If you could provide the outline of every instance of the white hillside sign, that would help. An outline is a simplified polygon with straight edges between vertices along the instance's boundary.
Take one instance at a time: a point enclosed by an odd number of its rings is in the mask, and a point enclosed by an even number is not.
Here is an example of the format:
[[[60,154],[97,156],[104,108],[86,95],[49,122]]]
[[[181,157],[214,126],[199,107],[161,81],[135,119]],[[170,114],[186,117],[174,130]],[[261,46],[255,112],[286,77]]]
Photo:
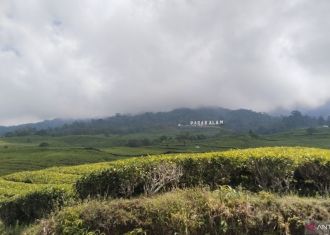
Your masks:
[[[188,123],[190,124],[183,124],[179,123],[178,126],[179,127],[221,127],[219,126],[224,125],[224,121],[222,120],[192,120]]]

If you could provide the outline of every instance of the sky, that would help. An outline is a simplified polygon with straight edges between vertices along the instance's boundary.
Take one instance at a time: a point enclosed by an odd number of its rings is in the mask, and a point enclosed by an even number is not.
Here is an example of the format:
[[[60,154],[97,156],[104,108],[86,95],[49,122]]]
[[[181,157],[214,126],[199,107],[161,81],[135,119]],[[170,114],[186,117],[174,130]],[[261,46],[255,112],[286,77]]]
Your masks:
[[[0,0],[0,125],[8,125],[54,118],[84,118],[109,116],[118,113],[138,113],[146,111],[164,111],[182,107],[216,106],[234,109],[245,108],[265,112],[270,112],[277,109],[316,108],[328,103],[330,99],[330,1],[292,0],[288,1],[268,0],[239,0],[235,1],[221,0],[33,0]]]

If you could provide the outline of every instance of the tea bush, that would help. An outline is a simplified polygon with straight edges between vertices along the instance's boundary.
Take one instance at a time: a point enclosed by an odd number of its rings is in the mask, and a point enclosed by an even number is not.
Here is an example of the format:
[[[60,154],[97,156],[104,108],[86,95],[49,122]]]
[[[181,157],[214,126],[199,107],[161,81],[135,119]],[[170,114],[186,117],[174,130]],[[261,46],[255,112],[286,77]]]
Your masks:
[[[0,180],[0,219],[7,225],[15,223],[28,223],[42,217],[58,207],[63,205],[75,197],[73,186],[77,179],[83,175],[97,170],[106,169],[110,163],[98,163],[94,164],[90,164],[66,167],[55,167],[43,170],[19,172],[4,176]]]
[[[73,184],[80,176],[81,175],[69,174],[65,174],[57,172],[50,171],[44,170],[40,170],[42,171],[38,171],[20,172],[11,174],[3,177],[4,180],[15,182],[21,182],[33,184]]]
[[[221,185],[240,186],[255,192],[263,190],[281,193],[296,192],[301,195],[328,195],[330,187],[330,151],[326,150],[310,148],[302,148],[276,147],[274,148],[259,148],[221,152],[186,154],[159,155],[109,162],[66,167],[53,167],[48,169],[15,173],[0,178],[0,217],[5,223],[30,222],[46,214],[58,206],[62,205],[76,194],[81,198],[104,196],[109,197],[128,197],[144,194],[153,194],[170,190],[174,188],[182,188],[200,186],[207,186],[214,190]],[[13,208],[11,213],[8,208]]]
[[[36,219],[41,218],[49,213],[55,209],[60,207],[64,205],[73,197],[73,193],[71,189],[64,185],[62,186],[58,185],[56,186],[44,186],[36,189],[32,191],[22,192],[21,191],[21,195],[8,198],[4,199],[0,202],[0,218],[4,224],[9,225],[20,223],[28,223],[32,222]]]
[[[33,235],[41,234],[46,235],[109,234],[185,234],[189,235],[208,234],[222,234],[227,235],[248,234],[252,235],[259,234],[280,234],[297,235],[304,234],[304,226],[307,219],[325,221],[330,220],[330,202],[325,199],[301,198],[290,196],[281,197],[268,193],[263,192],[255,194],[239,190],[235,190],[229,187],[223,187],[214,191],[196,188],[183,190],[178,190],[150,197],[145,197],[130,199],[120,199],[107,201],[101,200],[91,200],[75,206],[65,208],[47,220],[42,221],[32,229],[28,230],[26,234]]]
[[[160,191],[166,191],[174,187],[192,187],[200,185],[207,185],[214,188],[220,185],[240,186],[253,191],[268,190],[279,193],[296,192],[302,195],[328,194],[330,185],[330,151],[310,148],[291,148],[277,147],[273,148],[259,148],[243,150],[235,150],[223,152],[192,154],[164,155],[141,158],[135,158],[113,162],[108,168],[88,174],[77,180],[75,187],[78,194],[81,198],[92,196],[128,197],[144,193],[146,193],[146,184],[156,180],[150,178],[152,169],[163,168],[167,166],[175,167],[180,175],[175,181],[169,179],[163,183]]]
[[[106,162],[104,163],[85,164],[76,166],[62,167],[54,167],[46,169],[34,171],[25,171],[11,174],[1,177],[9,181],[29,183],[36,184],[71,184],[75,183],[78,178],[85,174],[87,174],[95,171],[99,171],[103,169],[107,169],[112,162]]]

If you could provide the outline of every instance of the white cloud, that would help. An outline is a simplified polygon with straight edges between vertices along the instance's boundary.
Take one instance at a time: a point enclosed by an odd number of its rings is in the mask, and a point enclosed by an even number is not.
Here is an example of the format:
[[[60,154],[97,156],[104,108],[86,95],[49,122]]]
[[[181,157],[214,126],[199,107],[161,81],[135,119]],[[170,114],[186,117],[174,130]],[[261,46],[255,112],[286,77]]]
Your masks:
[[[71,0],[28,0],[23,2],[16,0],[5,0],[0,2],[0,124],[25,120],[61,117],[80,117],[105,116],[120,112],[132,112],[164,110],[183,106],[196,107],[201,105],[220,106],[232,108],[248,108],[264,111],[269,111],[277,108],[314,107],[320,106],[330,100],[329,58],[330,52],[329,14],[330,4],[325,0],[316,2],[299,0],[287,2],[255,0],[251,1],[185,0],[155,0]]]

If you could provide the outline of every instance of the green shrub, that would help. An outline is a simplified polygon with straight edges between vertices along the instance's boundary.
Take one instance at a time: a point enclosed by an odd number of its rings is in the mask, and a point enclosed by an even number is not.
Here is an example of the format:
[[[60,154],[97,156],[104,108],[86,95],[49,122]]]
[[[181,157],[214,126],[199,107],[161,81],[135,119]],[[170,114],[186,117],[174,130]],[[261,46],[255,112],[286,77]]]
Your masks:
[[[72,174],[68,174],[46,170],[41,170],[39,171],[31,171],[14,173],[6,176],[3,176],[3,179],[14,182],[21,182],[33,184],[72,184],[76,182],[76,181],[80,176],[81,175]]]
[[[27,226],[24,226],[17,224],[9,226],[7,226],[0,221],[0,234],[5,235],[24,235],[22,234],[27,235],[29,234],[25,233],[23,233],[27,230]]]
[[[121,199],[106,201],[91,200],[72,207],[68,207],[54,215],[51,219],[43,221],[35,227],[35,232],[28,234],[59,235],[94,234],[200,234],[223,234],[227,235],[246,234],[295,234],[304,234],[304,224],[307,219],[314,219],[327,222],[330,218],[330,202],[325,199],[299,198],[294,196],[279,197],[269,193],[254,194],[247,192],[233,189],[229,187],[223,187],[218,190],[212,191],[197,188],[185,190],[177,190],[151,197],[144,197],[127,200]],[[43,233],[40,231],[49,231]]]
[[[293,181],[294,177],[293,173],[296,167],[294,161],[288,157],[283,157],[279,158],[273,157],[263,157],[261,158],[251,157],[245,161],[245,174],[246,178],[242,180],[242,184],[251,190],[255,191],[258,190],[270,190],[276,192],[288,192],[291,188]],[[241,175],[244,175],[241,170]]]
[[[274,192],[283,193],[299,191],[300,194],[305,195],[320,194],[325,195],[329,193],[330,183],[330,152],[326,150],[307,148],[261,148],[242,150],[234,150],[225,152],[194,154],[165,155],[131,159],[113,162],[108,168],[88,174],[77,181],[75,186],[78,194],[82,199],[91,196],[128,197],[144,193],[148,193],[145,188],[150,187],[150,183],[156,180],[150,178],[154,169],[162,169],[169,168],[164,173],[154,177],[159,179],[168,175],[174,165],[180,177],[173,176],[176,180],[168,179],[170,182],[163,183],[160,191],[166,191],[174,187],[192,187],[200,185],[207,185],[213,188],[223,185],[237,186],[240,185],[252,191],[269,190]]]
[[[282,193],[297,192],[301,195],[328,195],[330,186],[330,151],[326,150],[309,148],[278,148],[260,148],[209,153],[164,155],[123,160],[112,162],[66,167],[55,167],[38,171],[22,172],[9,175],[0,178],[0,213],[7,223],[15,223],[15,221],[28,222],[47,213],[64,202],[59,199],[59,204],[49,193],[50,188],[65,188],[64,197],[67,195],[66,190],[70,191],[74,185],[75,190],[80,198],[103,196],[108,197],[128,197],[144,194],[148,195],[168,191],[174,188],[180,188],[193,187],[201,185],[215,189],[220,185],[241,186],[252,191],[264,190]],[[43,202],[37,203],[38,197],[42,198]],[[13,211],[9,212],[9,207],[14,207]],[[30,199],[33,203],[26,204]],[[49,201],[50,205],[44,201]]]
[[[49,143],[45,142],[43,142],[39,144],[39,147],[49,147]]]
[[[29,192],[25,194],[7,199],[0,202],[0,218],[4,224],[8,225],[12,225],[18,223],[28,223],[32,222],[36,219],[41,218],[49,213],[55,209],[64,205],[73,195],[70,189],[64,186],[63,187],[55,186],[53,187],[44,187],[34,191]]]
[[[0,180],[0,219],[7,225],[19,222],[20,224],[32,222],[35,218],[40,218],[70,200],[74,195],[72,187],[76,180],[84,174],[109,167],[109,163],[99,163],[95,164],[87,164],[78,166],[62,167],[57,167],[36,171],[28,171],[16,173],[4,176]]]
[[[296,188],[299,193],[303,195],[314,195],[318,193],[324,194],[326,195],[330,195],[330,161],[321,161],[318,159],[312,161],[306,162],[298,166],[295,172],[295,176],[294,176],[296,183]]]

